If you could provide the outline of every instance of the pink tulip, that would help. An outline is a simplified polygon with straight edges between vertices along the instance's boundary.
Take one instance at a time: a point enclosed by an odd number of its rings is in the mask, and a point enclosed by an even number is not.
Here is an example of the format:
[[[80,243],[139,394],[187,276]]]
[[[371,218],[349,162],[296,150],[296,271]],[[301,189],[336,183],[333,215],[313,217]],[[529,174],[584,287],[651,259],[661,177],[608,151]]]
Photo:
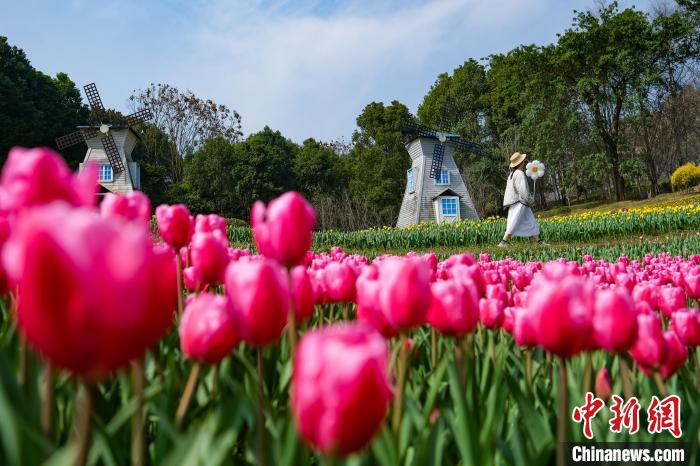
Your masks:
[[[183,353],[189,358],[211,364],[217,364],[230,353],[238,342],[233,316],[228,300],[225,296],[206,293],[202,293],[196,296],[190,296],[180,322],[179,330],[180,342]]]
[[[692,347],[700,346],[700,312],[695,309],[688,309],[674,312],[671,318],[671,327],[676,333],[681,341],[685,346]]]
[[[226,292],[230,299],[237,327],[242,340],[252,346],[260,347],[272,344],[279,340],[287,322],[288,309],[290,296],[285,271],[274,261],[267,259],[260,260],[231,262],[225,273],[225,284]]]
[[[260,200],[254,204],[251,214],[251,224],[254,234],[255,244],[262,255],[276,260],[285,266],[289,267],[303,263],[306,257],[306,253],[310,249],[313,237],[313,229],[315,225],[315,213],[312,206],[297,192],[288,192],[271,201],[267,207]]]
[[[514,340],[519,346],[528,347],[534,347],[537,343],[537,333],[534,313],[527,308],[513,308],[514,319],[513,334]]]
[[[326,294],[330,302],[344,303],[353,302],[355,297],[355,282],[357,277],[355,272],[351,265],[346,262],[341,263],[337,262],[331,262],[325,267],[323,277],[324,277]]]
[[[654,312],[649,314],[641,314],[637,316],[638,328],[638,334],[637,339],[630,352],[642,371],[648,374],[662,366],[666,358],[668,351],[660,316]]]
[[[650,285],[637,284],[633,290],[632,298],[636,302],[644,302],[648,303],[650,307],[654,310],[658,308],[658,294],[657,287]]]
[[[682,288],[676,287],[662,287],[658,289],[658,304],[659,308],[663,314],[669,317],[677,310],[685,308],[686,302],[685,292]]]
[[[74,206],[94,206],[96,202],[97,186],[97,166],[92,163],[87,164],[84,170],[76,175],[72,173],[60,155],[48,148],[27,149],[15,146],[9,153],[0,178],[0,188],[4,194],[4,208],[9,211],[15,212],[23,208],[41,205],[56,201],[63,201]]]
[[[662,377],[666,379],[673,375],[684,365],[688,358],[688,351],[686,347],[679,339],[677,335],[674,331],[669,330],[664,333],[664,339],[666,343],[667,351],[667,355],[665,360],[659,371]]]
[[[291,406],[298,432],[304,441],[324,454],[344,456],[361,449],[368,444],[383,423],[392,397],[388,372],[389,356],[386,344],[382,337],[367,326],[360,324],[337,324],[308,332],[300,340],[294,359],[291,387]]]
[[[460,283],[467,283],[474,284],[471,286],[476,286],[476,290],[478,297],[483,297],[486,291],[486,285],[481,268],[477,265],[467,265],[459,264],[452,267],[448,275]]]
[[[479,315],[478,300],[475,285],[462,284],[452,280],[441,280],[432,283],[431,288],[432,298],[427,317],[428,322],[437,330],[443,334],[456,337],[468,334],[476,327]]]
[[[488,298],[484,298],[479,301],[479,319],[486,328],[493,329],[499,328],[502,324],[505,316],[504,311],[505,307],[504,302],[498,299]]]
[[[700,273],[691,274],[687,273],[683,275],[683,282],[684,286],[687,296],[691,299],[700,300]]]
[[[227,237],[226,224],[226,219],[216,214],[202,215],[201,214],[196,216],[195,220],[194,231],[196,233],[210,233],[216,231],[220,232],[223,237]]]
[[[637,312],[633,303],[625,288],[610,289],[598,291],[596,295],[593,320],[593,335],[596,343],[600,348],[613,353],[625,352],[635,343],[637,335]]]
[[[603,400],[607,403],[612,395],[612,386],[609,374],[606,368],[602,367],[598,371],[595,382],[595,396]]]
[[[19,216],[14,229],[3,251],[3,264],[17,286],[20,298],[16,316],[18,326],[28,342],[54,364],[85,378],[101,379],[141,355],[164,335],[171,326],[177,299],[174,261],[172,251],[154,248],[146,227],[138,223],[100,218],[92,210],[70,207],[61,202],[27,211]]]
[[[430,279],[430,271],[426,262],[420,259],[404,258],[389,258],[381,263],[378,269],[378,280],[380,285],[378,296],[379,305],[386,319],[393,326],[401,330],[406,330],[423,324],[426,320],[428,310],[431,302]]]
[[[191,266],[183,269],[183,279],[185,287],[188,291],[193,292],[201,291],[204,289],[205,285],[204,279],[201,270]]]
[[[506,307],[503,312],[504,316],[502,326],[503,330],[507,332],[512,334],[514,330],[515,320],[515,307]]]
[[[139,191],[134,191],[125,195],[119,194],[107,193],[102,200],[100,204],[100,212],[103,217],[111,218],[120,217],[132,221],[141,221],[148,225],[151,219],[151,204],[149,199],[146,195]]]
[[[594,300],[594,292],[592,284],[580,278],[569,275],[569,271],[563,271],[559,276],[554,268],[550,268],[550,273],[557,278],[534,280],[529,291],[527,305],[534,318],[537,341],[543,348],[561,357],[571,357],[588,348],[592,342],[590,337]]]
[[[227,266],[230,261],[227,238],[217,230],[210,232],[202,232],[196,233],[192,236],[190,250],[191,260],[192,266],[196,268],[201,274],[202,281],[207,284],[218,284],[223,282],[224,274]]]
[[[164,241],[173,246],[176,250],[188,245],[191,239],[193,231],[193,222],[189,212],[186,206],[182,204],[171,205],[161,205],[156,208],[156,219],[160,234]]]
[[[379,301],[379,293],[380,285],[377,279],[378,273],[375,267],[371,266],[363,270],[356,282],[356,311],[358,321],[363,322],[376,330],[387,339],[395,337],[399,332],[397,328],[390,322],[382,311]]]
[[[309,272],[304,266],[296,266],[290,270],[289,278],[290,282],[290,291],[292,296],[294,307],[294,314],[297,323],[303,322],[313,315],[315,303],[315,297]]]

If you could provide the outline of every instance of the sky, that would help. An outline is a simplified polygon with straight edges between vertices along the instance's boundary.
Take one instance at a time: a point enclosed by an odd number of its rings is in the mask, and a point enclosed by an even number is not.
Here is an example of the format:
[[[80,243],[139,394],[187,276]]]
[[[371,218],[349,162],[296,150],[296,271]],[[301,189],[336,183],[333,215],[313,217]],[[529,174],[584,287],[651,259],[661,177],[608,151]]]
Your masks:
[[[133,90],[160,82],[191,90],[197,95],[224,104],[241,113],[244,134],[254,133],[267,125],[299,143],[309,137],[325,141],[350,137],[356,126],[355,121],[365,105],[373,101],[401,101],[414,113],[440,72],[450,72],[469,58],[478,59],[510,50],[522,44],[544,45],[556,41],[556,35],[571,25],[574,9],[583,10],[596,6],[594,0],[159,0],[0,0],[0,34],[8,37],[10,43],[24,49],[34,67],[51,75],[63,70],[80,86],[95,81],[106,106],[127,111],[127,99]],[[655,0],[620,1],[620,5],[649,10]]]

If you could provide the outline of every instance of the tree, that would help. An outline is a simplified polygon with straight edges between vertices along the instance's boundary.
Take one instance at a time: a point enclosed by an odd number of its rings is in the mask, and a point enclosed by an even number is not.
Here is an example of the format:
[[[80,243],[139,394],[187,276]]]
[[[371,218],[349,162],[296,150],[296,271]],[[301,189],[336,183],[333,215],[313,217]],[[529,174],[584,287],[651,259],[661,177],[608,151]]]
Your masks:
[[[624,182],[620,169],[621,157],[620,153],[622,120],[634,99],[638,98],[644,80],[650,73],[653,60],[650,44],[652,32],[648,19],[643,13],[632,9],[619,10],[616,1],[607,6],[603,6],[596,12],[577,12],[573,27],[560,36],[558,44],[559,71],[569,85],[578,95],[585,111],[589,116],[612,169],[616,200],[624,199]]]
[[[182,91],[168,84],[151,84],[148,88],[134,92],[130,97],[132,109],[148,107],[153,115],[151,122],[168,136],[176,149],[175,153],[168,152],[169,161],[167,167],[171,179],[176,183],[182,179],[184,158],[198,150],[207,139],[220,138],[230,142],[237,142],[241,136],[241,117],[236,111],[212,101],[199,98],[190,91]],[[146,146],[146,151],[150,153],[153,148]]]
[[[312,200],[315,195],[324,194],[337,194],[342,188],[341,180],[338,172],[337,164],[339,157],[333,149],[310,138],[306,140],[298,150],[294,159],[293,170],[294,174],[299,190],[306,196]]]
[[[438,127],[444,123],[450,130],[454,131],[468,139],[479,141],[483,138],[482,123],[484,119],[484,102],[488,87],[485,67],[474,60],[470,59],[454,70],[452,75],[442,73],[431,87],[418,108],[417,115],[420,122],[429,126]]]
[[[4,161],[10,148],[16,145],[29,147],[36,146],[47,146],[54,147],[54,138],[75,130],[76,125],[84,124],[87,120],[88,111],[81,101],[80,94],[75,85],[65,73],[58,73],[54,79],[33,68],[22,50],[9,44],[7,38],[0,36],[0,162]],[[85,150],[77,147],[63,152],[71,167],[75,167],[82,159]]]
[[[404,145],[404,128],[413,118],[406,106],[394,100],[390,105],[386,106],[382,103],[374,102],[367,105],[357,119],[358,128],[353,135],[353,147],[349,154],[341,159],[340,171],[347,180],[350,199],[356,205],[362,205],[378,214],[374,221],[378,224],[395,224],[405,187],[406,170],[410,167],[410,158]]]

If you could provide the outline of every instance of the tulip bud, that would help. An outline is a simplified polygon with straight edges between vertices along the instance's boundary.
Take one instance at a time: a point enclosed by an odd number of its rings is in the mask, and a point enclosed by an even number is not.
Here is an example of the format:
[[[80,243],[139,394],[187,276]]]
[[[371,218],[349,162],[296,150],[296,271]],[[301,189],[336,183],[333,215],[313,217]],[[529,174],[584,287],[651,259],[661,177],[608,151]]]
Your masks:
[[[590,346],[591,341],[590,337],[594,302],[594,294],[593,285],[583,279],[571,275],[568,266],[563,265],[560,267],[549,267],[549,275],[556,278],[548,279],[542,277],[538,280],[534,280],[529,291],[527,305],[534,318],[537,341],[543,348],[561,357],[570,357],[577,354]]]
[[[267,207],[260,201],[256,202],[251,213],[251,224],[256,245],[262,255],[276,260],[285,266],[289,267],[303,263],[312,242],[315,223],[315,213],[312,206],[297,192],[288,192],[271,201]]]
[[[358,321],[362,322],[372,327],[383,336],[388,339],[398,335],[398,329],[387,319],[380,306],[379,301],[379,293],[380,285],[377,279],[378,275],[375,267],[371,266],[364,269],[357,280],[356,285],[356,311]]]
[[[196,216],[195,220],[194,231],[196,233],[210,233],[217,230],[223,237],[227,237],[226,224],[226,219],[216,214],[202,215],[201,214]]]
[[[156,208],[156,219],[160,234],[164,241],[177,249],[184,247],[188,245],[192,236],[193,230],[192,218],[186,206],[182,204],[171,205],[161,205]]]
[[[479,301],[479,318],[481,322],[486,328],[495,329],[501,326],[505,317],[504,312],[505,307],[503,301],[498,299],[486,298]]]
[[[625,352],[635,343],[637,335],[637,312],[633,303],[625,288],[619,287],[615,289],[599,290],[596,295],[593,322],[593,334],[596,344],[601,348],[613,353]]]
[[[356,289],[355,288],[356,274],[353,268],[346,262],[331,262],[325,267],[323,277],[324,277],[326,294],[330,302],[346,303],[354,301]]]
[[[230,263],[225,274],[225,282],[226,292],[230,300],[235,320],[241,339],[251,346],[261,347],[275,343],[280,339],[287,321],[288,309],[290,296],[286,277],[284,271],[277,262],[267,259],[251,261],[239,261]]]
[[[3,263],[17,286],[18,294],[17,325],[29,344],[54,364],[82,377],[99,380],[141,355],[164,335],[171,326],[177,298],[173,251],[154,248],[147,230],[142,225],[117,219],[106,219],[95,215],[93,209],[69,208],[65,203],[54,203],[26,211],[18,217],[10,238],[3,249]]]
[[[667,355],[667,344],[664,335],[661,319],[657,313],[650,313],[648,314],[641,314],[637,316],[638,328],[638,332],[637,339],[630,352],[642,371],[648,374],[653,370],[659,369],[663,364]]]
[[[202,293],[189,298],[179,326],[180,343],[183,352],[188,358],[212,364],[217,364],[230,353],[238,342],[233,317],[229,303],[225,296],[206,293]]]
[[[87,163],[82,171],[74,175],[59,154],[48,148],[39,148],[27,149],[20,147],[14,147],[10,151],[3,167],[0,179],[0,186],[5,195],[3,208],[8,211],[15,212],[27,207],[43,205],[56,201],[62,201],[74,206],[94,206],[96,202],[97,186],[97,166],[93,163]]]
[[[130,221],[140,221],[148,225],[151,219],[151,204],[149,198],[143,193],[139,191],[135,191],[125,194],[106,193],[100,204],[100,212],[103,217],[110,218],[120,217]]]
[[[686,347],[679,339],[675,332],[670,330],[663,333],[667,349],[667,355],[665,360],[659,371],[662,377],[666,379],[673,375],[684,365],[688,358],[688,351]]]
[[[598,371],[595,382],[595,391],[596,397],[601,399],[607,403],[610,399],[612,392],[612,386],[610,378],[608,371],[605,367],[601,367]]]
[[[382,262],[378,269],[378,279],[380,286],[378,296],[379,304],[386,319],[393,326],[403,330],[422,325],[425,321],[431,301],[430,280],[430,271],[425,261],[419,259],[391,258]]]
[[[202,232],[196,233],[192,236],[190,250],[192,265],[201,273],[202,281],[207,284],[218,284],[223,282],[224,274],[227,266],[230,260],[227,239],[220,231],[216,230],[211,232]]]
[[[431,288],[432,297],[427,319],[430,324],[443,334],[456,337],[464,335],[473,331],[478,321],[478,301],[475,285],[467,283],[462,284],[452,280],[442,280],[432,283]]]
[[[671,318],[671,327],[676,333],[681,341],[685,346],[692,347],[700,346],[700,312],[694,309],[688,309],[674,312]]]
[[[315,303],[315,298],[311,280],[309,273],[304,266],[296,266],[290,270],[290,290],[294,305],[294,314],[297,322],[301,323],[311,317],[313,314]]]
[[[360,324],[337,324],[308,332],[302,337],[295,353],[291,386],[291,406],[298,432],[303,440],[322,453],[330,455],[345,456],[366,446],[381,426],[392,398],[388,373],[389,356],[386,344],[382,337],[367,326]]]
[[[679,287],[662,287],[658,289],[658,307],[665,316],[670,317],[677,310],[685,308],[686,302],[685,294],[683,289]]]

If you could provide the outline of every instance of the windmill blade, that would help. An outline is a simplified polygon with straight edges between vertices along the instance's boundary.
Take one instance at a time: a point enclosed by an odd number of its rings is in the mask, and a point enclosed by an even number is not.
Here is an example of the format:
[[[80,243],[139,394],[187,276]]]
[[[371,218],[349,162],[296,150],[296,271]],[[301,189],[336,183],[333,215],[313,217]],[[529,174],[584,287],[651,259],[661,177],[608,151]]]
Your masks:
[[[416,123],[408,123],[405,127],[405,131],[410,134],[414,135],[417,137],[428,137],[437,138],[437,132],[433,129],[427,126]]]
[[[57,148],[60,150],[76,145],[85,141],[82,131],[78,130],[57,138],[55,140]]]
[[[448,137],[448,140],[457,148],[469,152],[477,154],[482,154],[483,146],[480,144],[465,140],[461,138],[452,136],[454,137]]]
[[[440,143],[436,143],[434,147],[433,157],[432,157],[430,169],[430,177],[435,179],[439,176],[442,166],[443,159],[445,151],[445,146]]]
[[[93,111],[100,113],[104,113],[105,109],[103,105],[95,83],[91,83],[83,87],[89,103]]]
[[[125,117],[126,122],[129,127],[142,123],[151,119],[152,115],[151,111],[147,108],[145,108],[140,110]]]
[[[124,170],[124,166],[121,159],[118,149],[112,135],[108,133],[107,135],[101,138],[101,141],[106,155],[109,163],[112,167],[114,175]]]
[[[60,137],[55,140],[58,149],[61,150],[68,147],[78,144],[94,137],[98,135],[99,131],[94,128],[81,128],[81,129]]]

